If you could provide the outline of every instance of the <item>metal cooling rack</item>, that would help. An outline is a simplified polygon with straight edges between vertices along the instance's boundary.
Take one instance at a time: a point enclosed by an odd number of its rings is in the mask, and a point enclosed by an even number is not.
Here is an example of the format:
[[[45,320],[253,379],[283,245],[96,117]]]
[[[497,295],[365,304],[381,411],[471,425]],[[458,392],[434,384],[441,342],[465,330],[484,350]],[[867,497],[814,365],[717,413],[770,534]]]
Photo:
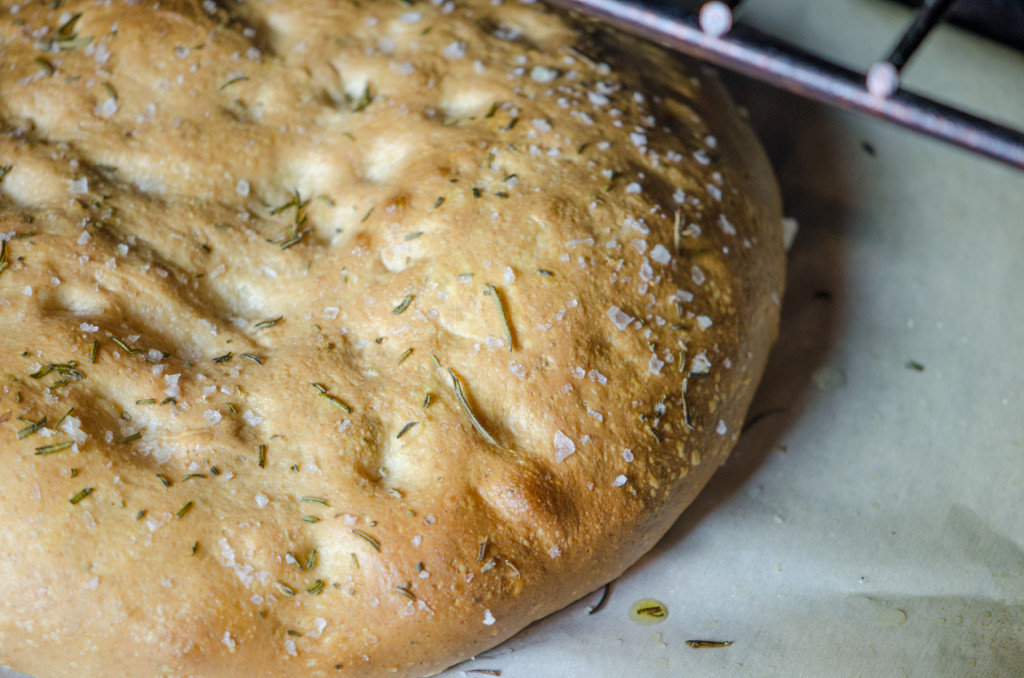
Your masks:
[[[901,88],[899,75],[929,33],[949,13],[954,0],[925,0],[909,4],[920,5],[912,21],[897,38],[892,51],[861,74],[734,20],[740,0],[706,2],[671,0],[550,0],[554,4],[598,18],[625,31],[653,41],[680,52],[800,95],[845,109],[863,112],[1024,170],[1024,134],[1020,131]],[[1018,47],[1024,40],[1024,7],[1012,4],[1013,20],[1021,23],[1007,25],[1005,20],[993,29],[992,37]],[[954,20],[964,13],[962,8],[954,8]],[[991,5],[1007,4],[999,0],[986,0]]]

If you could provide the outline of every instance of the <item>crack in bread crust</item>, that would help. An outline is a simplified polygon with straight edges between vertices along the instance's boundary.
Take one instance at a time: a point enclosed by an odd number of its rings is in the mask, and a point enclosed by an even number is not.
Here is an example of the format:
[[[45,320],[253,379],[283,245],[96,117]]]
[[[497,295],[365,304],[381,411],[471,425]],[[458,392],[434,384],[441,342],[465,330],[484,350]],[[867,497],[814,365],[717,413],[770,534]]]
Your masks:
[[[534,3],[310,1],[110,3],[13,4],[0,0],[0,458],[0,663],[39,676],[122,675],[424,675],[476,653],[617,576],[663,534],[732,448],[776,330],[783,264],[779,198],[762,151],[716,82],[663,53]]]

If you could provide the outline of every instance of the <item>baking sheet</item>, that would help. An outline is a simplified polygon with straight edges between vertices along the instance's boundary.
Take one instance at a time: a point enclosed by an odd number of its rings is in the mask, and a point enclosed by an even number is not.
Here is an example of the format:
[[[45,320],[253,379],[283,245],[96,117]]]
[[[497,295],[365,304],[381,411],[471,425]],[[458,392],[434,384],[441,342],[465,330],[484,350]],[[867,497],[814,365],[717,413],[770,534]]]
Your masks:
[[[529,628],[507,643],[442,675],[451,678],[489,669],[511,677],[728,676],[826,677],[831,676],[1011,676],[1024,674],[1024,285],[1024,174],[859,116],[845,114],[737,79],[729,79],[740,101],[748,106],[780,176],[789,213],[801,224],[791,255],[782,333],[751,414],[761,416],[702,495],[657,547],[614,584],[604,609],[588,616],[597,593]],[[862,68],[882,54],[909,15],[904,9],[876,0],[747,0],[742,20]],[[907,73],[908,86],[982,108],[1024,127],[1024,57],[949,28],[939,30]],[[657,626],[638,626],[627,618],[631,603],[650,596],[668,605],[668,619]],[[693,639],[734,642],[727,648],[694,649],[684,644]],[[0,678],[17,676],[0,668]]]

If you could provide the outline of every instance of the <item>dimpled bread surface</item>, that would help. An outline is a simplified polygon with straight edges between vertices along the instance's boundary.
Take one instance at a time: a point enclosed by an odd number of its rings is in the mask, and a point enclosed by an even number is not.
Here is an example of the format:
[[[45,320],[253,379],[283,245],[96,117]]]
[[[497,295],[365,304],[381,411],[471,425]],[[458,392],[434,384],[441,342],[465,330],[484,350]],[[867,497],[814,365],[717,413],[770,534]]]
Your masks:
[[[495,644],[619,575],[663,534],[732,449],[776,332],[784,263],[777,189],[760,146],[713,79],[671,56],[536,3],[478,1],[212,0],[9,2],[0,2],[0,491],[0,664],[37,676],[412,676],[430,674]]]

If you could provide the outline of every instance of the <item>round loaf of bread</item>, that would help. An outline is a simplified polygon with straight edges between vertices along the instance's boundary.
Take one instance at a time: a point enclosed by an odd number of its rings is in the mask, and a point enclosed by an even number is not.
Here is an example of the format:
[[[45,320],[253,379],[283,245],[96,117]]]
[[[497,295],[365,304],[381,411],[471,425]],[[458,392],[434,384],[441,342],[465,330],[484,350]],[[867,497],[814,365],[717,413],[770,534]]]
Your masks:
[[[713,78],[698,75],[671,56],[536,3],[478,0],[299,0],[13,3],[0,1],[0,452],[0,664],[37,676],[408,676],[429,674],[482,650],[618,576],[665,532],[733,447],[776,332],[784,263],[777,189],[762,151]]]

